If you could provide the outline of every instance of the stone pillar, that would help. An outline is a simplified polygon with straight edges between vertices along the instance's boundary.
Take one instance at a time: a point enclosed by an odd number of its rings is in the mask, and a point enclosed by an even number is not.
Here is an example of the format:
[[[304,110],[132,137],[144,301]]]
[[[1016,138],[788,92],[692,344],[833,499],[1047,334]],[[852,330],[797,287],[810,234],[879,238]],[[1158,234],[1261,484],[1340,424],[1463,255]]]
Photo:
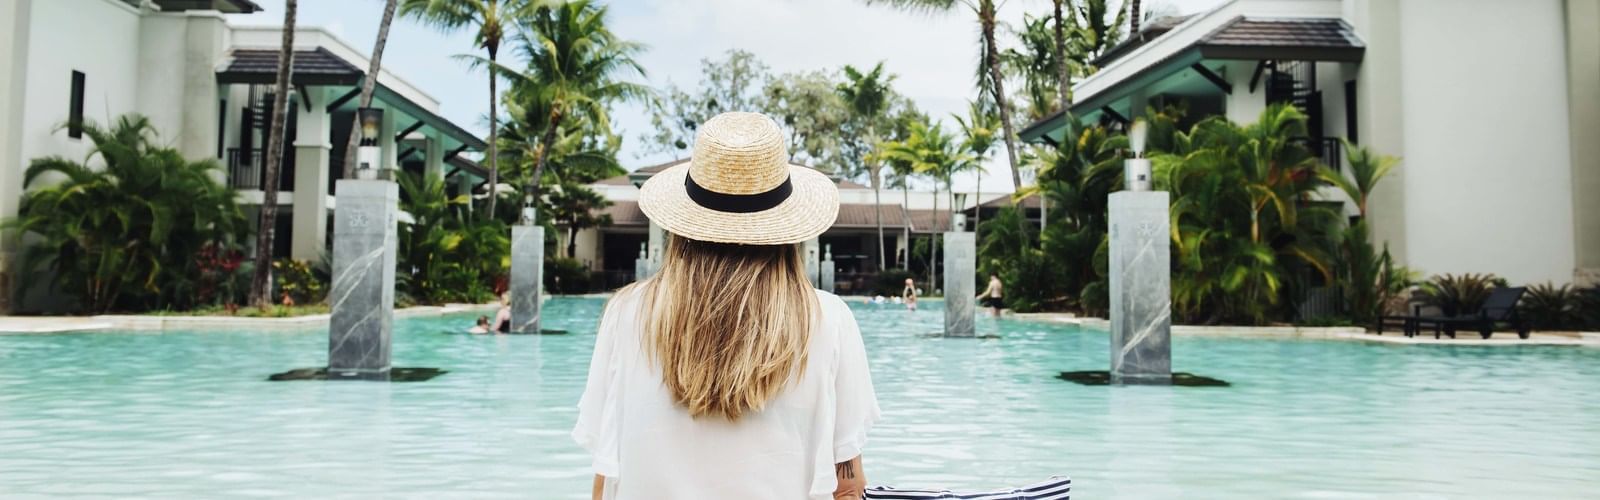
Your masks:
[[[651,221],[648,230],[648,251],[644,256],[648,262],[647,277],[653,274],[660,269],[661,264],[666,242],[666,233],[663,228]]]
[[[835,268],[831,253],[831,245],[825,245],[824,259],[820,262],[819,273],[819,277],[820,289],[831,293],[835,292]]]
[[[803,264],[808,279],[814,287],[820,287],[819,264],[819,245],[817,237],[805,241],[802,245],[802,250]]]
[[[331,149],[330,136],[331,118],[325,108],[325,87],[309,87],[302,99],[308,99],[311,104],[311,112],[301,108],[297,116],[295,145],[295,181],[292,187],[293,219],[291,241],[291,259],[317,262],[325,250],[327,241],[328,187]]]
[[[647,248],[647,244],[641,243],[639,254],[635,262],[635,282],[642,281],[650,277],[652,273]]]
[[[944,269],[943,284],[945,300],[945,318],[944,335],[956,337],[970,337],[975,335],[975,306],[976,244],[975,233],[958,230],[944,233],[943,264]],[[964,227],[964,221],[957,221],[957,229]]]
[[[1111,381],[1118,384],[1169,384],[1171,380],[1170,325],[1171,300],[1170,278],[1169,193],[1160,191],[1120,191],[1111,194],[1109,201],[1110,227],[1110,331]]]
[[[520,224],[512,227],[512,241],[511,246],[512,260],[510,286],[511,312],[511,331],[521,333],[538,333],[540,326],[540,302],[542,287],[542,267],[544,247],[544,228],[541,226]]]
[[[330,293],[332,304],[328,366],[328,379],[388,379],[390,360],[397,240],[398,185],[392,182],[377,180],[338,180],[338,208],[335,212],[335,235],[333,257],[333,278]]]
[[[22,180],[28,162],[23,157],[24,92],[28,49],[31,29],[30,14],[33,0],[0,2],[0,219],[7,219],[17,216],[24,188]],[[0,316],[14,311],[17,305],[12,302],[19,269],[18,262],[21,239],[12,231],[0,231]]]

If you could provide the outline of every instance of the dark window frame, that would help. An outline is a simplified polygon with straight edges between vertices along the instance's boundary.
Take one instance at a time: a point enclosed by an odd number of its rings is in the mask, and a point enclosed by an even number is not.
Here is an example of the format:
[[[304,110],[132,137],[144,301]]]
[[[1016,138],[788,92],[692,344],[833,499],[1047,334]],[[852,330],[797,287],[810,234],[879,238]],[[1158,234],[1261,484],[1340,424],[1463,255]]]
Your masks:
[[[67,120],[67,133],[70,138],[81,139],[83,134],[83,123],[84,101],[86,90],[86,74],[80,71],[74,70],[71,73],[71,88],[68,119]]]
[[[1344,108],[1346,117],[1346,138],[1350,143],[1355,144],[1359,143],[1358,124],[1357,80],[1348,80],[1344,82]]]
[[[217,159],[225,159],[226,133],[228,99],[224,98],[220,100],[217,125],[216,146]]]

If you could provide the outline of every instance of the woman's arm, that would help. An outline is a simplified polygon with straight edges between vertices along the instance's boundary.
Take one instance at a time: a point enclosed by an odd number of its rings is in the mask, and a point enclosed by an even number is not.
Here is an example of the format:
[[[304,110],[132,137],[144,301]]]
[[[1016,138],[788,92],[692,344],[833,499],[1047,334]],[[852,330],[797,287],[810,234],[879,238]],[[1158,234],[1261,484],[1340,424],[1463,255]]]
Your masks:
[[[833,496],[835,500],[858,500],[863,498],[866,485],[866,480],[862,463],[862,457],[858,455],[849,461],[835,464],[837,482],[837,486]]]
[[[601,500],[603,495],[604,476],[595,473],[592,490],[592,500]]]

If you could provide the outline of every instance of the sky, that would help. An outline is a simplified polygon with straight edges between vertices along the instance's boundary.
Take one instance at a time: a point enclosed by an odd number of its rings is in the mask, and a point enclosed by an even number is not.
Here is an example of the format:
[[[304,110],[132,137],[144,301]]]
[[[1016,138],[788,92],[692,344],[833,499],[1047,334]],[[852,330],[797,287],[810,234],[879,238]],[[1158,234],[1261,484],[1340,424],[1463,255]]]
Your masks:
[[[977,22],[965,9],[947,13],[911,13],[852,0],[601,0],[609,9],[611,27],[619,36],[645,44],[647,49],[638,59],[648,74],[636,80],[660,88],[670,82],[689,89],[698,85],[701,59],[718,58],[731,49],[749,50],[770,67],[773,73],[839,68],[846,64],[869,67],[883,60],[886,70],[895,75],[894,88],[935,119],[965,113],[967,102],[975,96],[973,72],[978,59]],[[470,31],[443,33],[408,19],[395,19],[382,65],[440,101],[442,115],[470,130],[487,134],[488,83],[484,75],[453,59],[452,55],[475,52]],[[300,0],[298,24],[325,28],[364,53],[370,53],[383,7],[383,0]],[[671,159],[661,155],[641,155],[641,138],[651,127],[645,110],[639,105],[620,105],[613,115],[614,127],[625,139],[619,159],[629,170]],[[1047,15],[1052,7],[1048,0],[1000,0],[999,16],[1004,23],[1019,24],[1024,14]],[[1010,191],[1010,181],[1002,146],[981,178],[982,192]],[[284,0],[257,0],[265,11],[231,18],[235,24],[281,25]],[[1145,10],[1195,12],[1216,5],[1224,0],[1144,0]],[[970,175],[955,180],[958,191],[972,191],[980,180]],[[1002,48],[1011,37],[1002,34]]]

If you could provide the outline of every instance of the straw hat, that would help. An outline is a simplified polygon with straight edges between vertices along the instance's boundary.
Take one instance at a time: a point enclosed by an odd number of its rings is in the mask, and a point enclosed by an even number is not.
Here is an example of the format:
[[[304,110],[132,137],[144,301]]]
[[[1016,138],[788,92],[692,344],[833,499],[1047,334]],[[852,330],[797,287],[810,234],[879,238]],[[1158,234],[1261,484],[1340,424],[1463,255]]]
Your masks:
[[[641,187],[639,206],[648,218],[673,234],[699,241],[756,245],[794,244],[816,237],[832,225],[837,216],[839,207],[837,187],[825,175],[810,168],[789,165],[783,132],[773,120],[759,113],[731,112],[718,115],[702,124],[698,130],[691,161],[657,173]]]

